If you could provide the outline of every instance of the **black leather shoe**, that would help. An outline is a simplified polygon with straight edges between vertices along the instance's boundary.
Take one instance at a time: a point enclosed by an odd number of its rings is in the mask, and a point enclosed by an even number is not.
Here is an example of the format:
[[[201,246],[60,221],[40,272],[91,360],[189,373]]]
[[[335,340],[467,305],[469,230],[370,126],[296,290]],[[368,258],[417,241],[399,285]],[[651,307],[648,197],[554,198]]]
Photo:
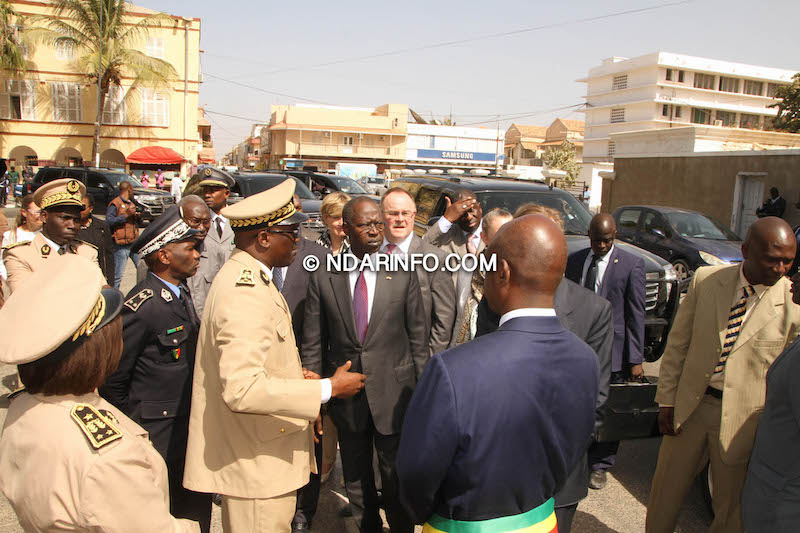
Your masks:
[[[292,526],[292,533],[306,533],[310,531],[311,530],[311,526],[310,524],[305,522],[300,522],[302,523],[293,523]]]
[[[607,483],[607,472],[602,470],[593,470],[590,475],[588,486],[593,489],[598,490],[603,488]]]

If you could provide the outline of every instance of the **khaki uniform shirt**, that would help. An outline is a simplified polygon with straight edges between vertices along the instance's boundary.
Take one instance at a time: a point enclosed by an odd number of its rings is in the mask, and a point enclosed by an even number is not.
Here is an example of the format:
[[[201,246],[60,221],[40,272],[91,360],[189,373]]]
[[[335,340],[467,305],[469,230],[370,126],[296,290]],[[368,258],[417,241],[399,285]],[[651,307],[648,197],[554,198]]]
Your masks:
[[[15,291],[24,281],[28,277],[50,258],[58,256],[58,251],[51,246],[39,232],[33,240],[19,243],[4,248],[3,255],[8,277],[7,282],[11,291]],[[99,266],[97,250],[93,245],[75,239],[68,244],[68,252],[86,257]]]
[[[196,352],[184,486],[191,490],[249,499],[264,499],[286,494],[307,484],[314,465],[312,423],[319,414],[322,388],[319,380],[304,380],[288,307],[283,297],[261,268],[260,263],[246,252],[237,249],[215,277],[207,299]]]
[[[85,531],[108,532],[182,532],[199,531],[198,523],[173,518],[169,512],[167,471],[164,462],[147,439],[147,433],[110,404],[94,393],[82,396],[45,396],[23,392],[11,401],[0,443],[0,489],[10,502],[25,532]],[[91,430],[108,431],[107,420],[111,420],[112,437],[98,447],[92,445]],[[73,409],[80,404],[90,405],[93,410],[82,408],[78,415],[85,423],[76,422]],[[94,414],[98,412],[106,418],[99,423]]]

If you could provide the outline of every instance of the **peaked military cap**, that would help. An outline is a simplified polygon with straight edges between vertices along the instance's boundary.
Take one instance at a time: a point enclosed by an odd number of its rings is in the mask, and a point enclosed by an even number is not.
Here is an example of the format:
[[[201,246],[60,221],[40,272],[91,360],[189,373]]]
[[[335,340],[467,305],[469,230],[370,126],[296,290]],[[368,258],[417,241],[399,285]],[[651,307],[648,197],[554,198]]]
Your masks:
[[[234,231],[256,229],[278,225],[287,225],[298,224],[308,219],[308,216],[296,210],[293,203],[293,196],[296,185],[294,178],[289,178],[278,185],[221,209],[220,214],[228,219]]]
[[[55,361],[71,354],[82,342],[117,316],[122,306],[123,296],[119,290],[106,286],[106,281],[98,266],[85,258],[74,254],[66,254],[52,257],[36,270],[26,282],[12,294],[0,311],[0,335],[4,345],[0,353],[0,361],[7,364],[19,365],[47,357]],[[38,306],[35,320],[28,318],[31,302],[46,302]]]
[[[183,220],[181,210],[178,205],[172,205],[164,211],[164,213],[151,222],[131,245],[131,252],[144,257],[168,244],[185,240],[195,236],[201,231],[189,227]]]
[[[200,180],[198,183],[198,187],[207,186],[221,186],[230,189],[235,185],[235,181],[227,172],[208,166],[207,167],[200,169],[196,175],[200,175]]]
[[[45,184],[38,188],[34,194],[34,201],[41,209],[45,209],[56,206],[63,205],[67,205],[83,207],[82,200],[86,194],[86,188],[84,184],[76,179],[67,178],[53,181]]]

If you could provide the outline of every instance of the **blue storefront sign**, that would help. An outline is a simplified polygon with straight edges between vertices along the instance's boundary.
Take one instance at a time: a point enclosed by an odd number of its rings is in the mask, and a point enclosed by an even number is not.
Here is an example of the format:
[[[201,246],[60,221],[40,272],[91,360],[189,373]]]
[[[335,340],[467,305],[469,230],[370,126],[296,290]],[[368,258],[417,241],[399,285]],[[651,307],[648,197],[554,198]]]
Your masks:
[[[472,161],[491,162],[495,162],[496,154],[492,153],[470,152],[422,149],[417,149],[417,158],[426,160],[435,159]]]

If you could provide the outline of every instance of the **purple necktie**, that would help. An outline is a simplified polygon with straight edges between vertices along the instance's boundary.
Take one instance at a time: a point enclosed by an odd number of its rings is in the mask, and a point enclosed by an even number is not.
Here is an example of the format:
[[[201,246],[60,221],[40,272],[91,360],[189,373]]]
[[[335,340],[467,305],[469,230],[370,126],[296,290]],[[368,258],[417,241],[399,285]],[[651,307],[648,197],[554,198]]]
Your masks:
[[[363,344],[366,336],[368,325],[368,292],[363,270],[360,273],[354,288],[354,314],[356,330],[359,340]]]

